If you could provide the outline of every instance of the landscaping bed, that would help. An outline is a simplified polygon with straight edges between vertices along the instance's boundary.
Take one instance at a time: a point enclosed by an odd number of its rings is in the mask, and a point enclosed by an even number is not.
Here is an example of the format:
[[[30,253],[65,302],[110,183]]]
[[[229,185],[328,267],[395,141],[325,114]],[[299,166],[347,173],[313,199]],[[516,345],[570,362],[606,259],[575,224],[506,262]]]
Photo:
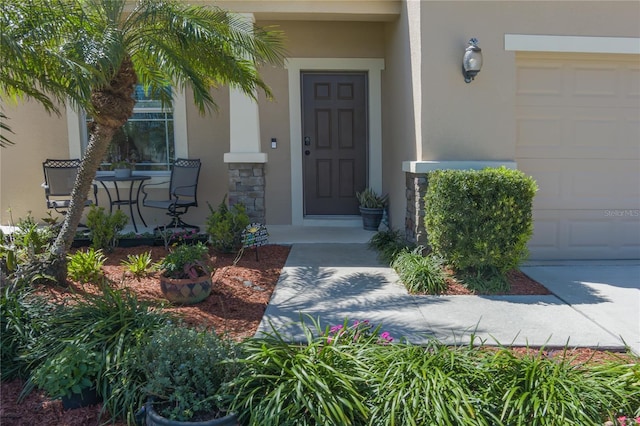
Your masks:
[[[187,324],[207,327],[238,341],[253,336],[263,315],[289,252],[289,247],[272,245],[258,248],[258,261],[254,249],[246,251],[234,266],[235,254],[218,254],[210,250],[211,261],[215,269],[212,293],[206,300],[196,305],[184,306],[167,306],[163,308],[178,314]],[[61,402],[48,398],[42,391],[35,391],[19,404],[15,401],[25,383],[19,380],[1,383],[2,406],[0,410],[0,424],[17,425],[65,425],[72,426],[100,424],[100,405],[64,411]],[[154,263],[167,254],[163,246],[139,246],[127,248],[117,248],[107,255],[107,260],[103,269],[113,287],[131,289],[140,300],[148,301],[160,306],[164,301],[157,279],[157,272],[150,276],[137,279],[121,266],[121,261],[131,255],[150,252]],[[629,362],[637,362],[634,357],[624,354],[615,354],[579,348],[565,351],[560,350],[540,352],[542,357],[557,360],[568,357],[572,363],[602,363],[622,359]],[[546,288],[520,272],[509,273],[511,288],[509,294],[548,294]],[[50,287],[42,288],[40,292],[47,292],[55,299],[62,300],[73,292],[100,293],[100,288],[94,285],[70,282],[67,289]],[[446,294],[470,294],[469,290],[460,284],[450,280]],[[511,348],[516,356],[535,356],[537,349],[523,348]],[[116,422],[115,426],[121,426],[126,423]],[[494,352],[495,347],[486,349]]]

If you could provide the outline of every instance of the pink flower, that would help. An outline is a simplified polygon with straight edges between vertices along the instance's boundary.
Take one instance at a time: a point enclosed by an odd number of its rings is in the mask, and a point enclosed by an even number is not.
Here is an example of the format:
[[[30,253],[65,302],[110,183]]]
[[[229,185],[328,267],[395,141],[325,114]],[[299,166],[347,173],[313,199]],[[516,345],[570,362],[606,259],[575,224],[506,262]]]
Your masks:
[[[335,325],[331,327],[330,332],[331,333],[336,333],[342,330],[343,326],[341,325]]]
[[[384,331],[386,332],[384,332],[380,334],[380,338],[386,340],[388,342],[394,341],[393,340],[393,339],[390,334],[391,333]]]

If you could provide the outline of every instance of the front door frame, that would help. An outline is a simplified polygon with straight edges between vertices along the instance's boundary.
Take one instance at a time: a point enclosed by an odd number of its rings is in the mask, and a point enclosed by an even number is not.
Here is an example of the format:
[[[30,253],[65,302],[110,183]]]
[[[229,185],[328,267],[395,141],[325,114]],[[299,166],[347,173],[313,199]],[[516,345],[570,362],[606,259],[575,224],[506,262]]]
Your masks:
[[[382,194],[382,96],[381,73],[384,68],[384,59],[374,58],[288,58],[286,66],[288,72],[289,90],[290,134],[291,160],[291,193],[292,225],[297,226],[313,225],[318,226],[337,224],[333,220],[305,219],[303,207],[302,129],[301,71],[344,72],[362,71],[368,73],[368,128],[369,144],[367,164],[368,185],[378,192]]]

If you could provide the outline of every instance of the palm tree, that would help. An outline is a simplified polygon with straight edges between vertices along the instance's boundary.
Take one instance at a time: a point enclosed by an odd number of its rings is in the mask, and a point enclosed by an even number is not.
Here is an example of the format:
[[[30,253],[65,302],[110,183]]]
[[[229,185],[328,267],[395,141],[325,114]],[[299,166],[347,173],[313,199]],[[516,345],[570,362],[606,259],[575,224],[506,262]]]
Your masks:
[[[281,65],[284,53],[281,33],[256,27],[242,18],[217,8],[201,6],[189,6],[174,0],[5,0],[0,5],[2,30],[0,53],[3,59],[0,69],[0,92],[12,98],[27,97],[39,101],[50,111],[57,111],[55,102],[69,102],[86,110],[94,120],[89,132],[89,139],[72,194],[72,201],[59,235],[52,246],[48,272],[60,282],[66,281],[66,254],[72,243],[92,181],[115,133],[132,115],[135,102],[132,96],[137,83],[168,105],[173,97],[167,87],[191,88],[198,111],[202,113],[217,108],[209,88],[224,85],[237,87],[253,98],[258,88],[270,97],[270,90],[257,72],[261,64]]]

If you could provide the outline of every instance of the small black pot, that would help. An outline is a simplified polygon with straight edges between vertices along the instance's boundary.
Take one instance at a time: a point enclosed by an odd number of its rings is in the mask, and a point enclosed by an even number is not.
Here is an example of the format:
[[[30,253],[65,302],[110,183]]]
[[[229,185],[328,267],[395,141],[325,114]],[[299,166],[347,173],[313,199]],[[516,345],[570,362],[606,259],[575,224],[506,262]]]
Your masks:
[[[363,223],[363,227],[365,230],[378,231],[381,221],[383,217],[384,209],[380,208],[371,208],[359,207],[362,218]]]
[[[235,426],[239,425],[237,416],[233,413],[227,415],[221,418],[210,420],[189,422],[191,421],[180,421],[167,419],[163,417],[154,410],[153,405],[151,401],[147,401],[145,408],[146,417],[145,418],[146,426]]]
[[[66,410],[71,409],[75,409],[87,406],[94,405],[102,401],[101,400],[97,393],[96,388],[83,388],[80,394],[75,393],[70,396],[63,396],[62,399],[63,408]]]

